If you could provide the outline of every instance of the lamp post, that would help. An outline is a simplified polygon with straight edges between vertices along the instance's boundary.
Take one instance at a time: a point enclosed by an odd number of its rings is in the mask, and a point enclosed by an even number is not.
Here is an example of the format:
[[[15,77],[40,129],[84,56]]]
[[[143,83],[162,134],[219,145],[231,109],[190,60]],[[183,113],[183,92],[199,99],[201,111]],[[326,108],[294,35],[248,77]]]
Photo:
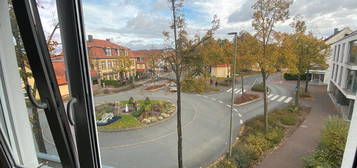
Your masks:
[[[231,107],[230,118],[229,135],[229,156],[233,155],[232,154],[232,144],[233,128],[233,117],[234,99],[234,95],[235,77],[236,64],[237,50],[237,32],[230,32],[232,33],[228,33],[228,35],[234,35],[234,56],[232,58],[233,67],[231,69],[232,82],[231,99]]]

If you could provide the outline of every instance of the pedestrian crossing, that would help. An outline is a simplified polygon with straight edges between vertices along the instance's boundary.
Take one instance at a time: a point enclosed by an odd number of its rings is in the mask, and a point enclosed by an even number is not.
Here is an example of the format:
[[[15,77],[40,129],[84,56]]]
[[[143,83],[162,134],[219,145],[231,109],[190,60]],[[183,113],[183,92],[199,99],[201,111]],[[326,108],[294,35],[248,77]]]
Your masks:
[[[237,88],[233,90],[234,93],[237,94],[242,94],[242,89],[239,89]],[[228,93],[232,92],[232,89],[232,88],[229,89],[225,91]],[[243,91],[246,92],[245,88]]]
[[[269,101],[274,101],[288,103],[294,98],[286,96],[284,96],[275,94],[271,94],[267,96],[267,99],[271,100]]]

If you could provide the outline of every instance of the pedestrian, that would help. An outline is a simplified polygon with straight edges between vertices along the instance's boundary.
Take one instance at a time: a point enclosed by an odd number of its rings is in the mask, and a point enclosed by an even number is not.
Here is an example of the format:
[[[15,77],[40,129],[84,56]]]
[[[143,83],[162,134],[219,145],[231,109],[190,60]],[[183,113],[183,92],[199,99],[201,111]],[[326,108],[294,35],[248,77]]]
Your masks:
[[[218,85],[218,82],[216,80],[215,82],[215,87],[219,86]]]
[[[214,80],[210,79],[210,85],[213,85],[213,81]]]

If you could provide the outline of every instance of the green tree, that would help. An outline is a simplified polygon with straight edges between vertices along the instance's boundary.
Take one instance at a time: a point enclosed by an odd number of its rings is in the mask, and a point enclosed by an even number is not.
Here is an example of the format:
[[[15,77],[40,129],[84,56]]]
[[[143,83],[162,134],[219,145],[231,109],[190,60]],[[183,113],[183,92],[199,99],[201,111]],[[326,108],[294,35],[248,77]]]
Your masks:
[[[255,58],[257,65],[261,71],[261,73],[263,80],[263,85],[266,89],[266,81],[270,73],[276,70],[276,64],[278,54],[275,53],[276,49],[272,43],[273,42],[272,37],[276,23],[286,21],[289,17],[289,8],[293,1],[287,0],[259,0],[251,7],[255,10],[253,16],[253,20],[252,25],[256,31],[256,36],[259,41],[259,46],[261,51],[259,51]],[[263,97],[264,103],[265,129],[267,134],[268,128],[268,111],[267,93],[265,88]]]
[[[197,47],[205,41],[213,37],[214,33],[219,27],[219,20],[215,16],[212,22],[213,27],[209,29],[204,36],[205,37],[200,38],[197,36],[192,40],[189,39],[186,29],[185,19],[182,13],[182,9],[184,0],[167,0],[170,4],[172,12],[173,22],[171,28],[173,31],[173,42],[168,31],[163,33],[165,41],[171,46],[174,46],[174,52],[166,52],[165,59],[170,65],[173,72],[174,72],[176,79],[175,79],[177,90],[177,125],[178,147],[178,167],[181,168],[183,167],[182,146],[182,134],[181,111],[181,78],[184,71],[190,64],[192,56]]]

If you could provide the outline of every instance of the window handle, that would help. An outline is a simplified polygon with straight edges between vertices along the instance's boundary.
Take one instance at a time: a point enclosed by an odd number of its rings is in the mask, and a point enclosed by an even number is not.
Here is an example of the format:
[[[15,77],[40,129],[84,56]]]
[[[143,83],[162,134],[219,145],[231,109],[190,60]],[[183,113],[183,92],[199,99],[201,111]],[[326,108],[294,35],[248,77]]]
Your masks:
[[[37,102],[34,96],[31,91],[31,88],[29,84],[27,84],[26,87],[26,91],[28,95],[29,99],[33,106],[34,106],[39,109],[47,109],[48,107],[47,103],[41,102]]]
[[[67,104],[67,113],[68,121],[69,121],[71,125],[75,125],[74,115],[73,112],[74,104],[78,102],[78,101],[74,96]]]

